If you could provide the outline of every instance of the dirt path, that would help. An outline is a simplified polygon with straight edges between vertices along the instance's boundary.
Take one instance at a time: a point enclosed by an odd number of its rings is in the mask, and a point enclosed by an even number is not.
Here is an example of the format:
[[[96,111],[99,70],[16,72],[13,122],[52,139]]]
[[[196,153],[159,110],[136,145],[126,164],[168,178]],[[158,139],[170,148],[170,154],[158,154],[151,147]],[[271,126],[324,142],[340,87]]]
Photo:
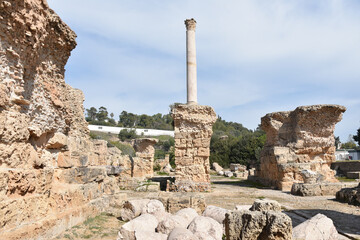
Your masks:
[[[265,189],[254,183],[247,181],[240,181],[235,179],[223,178],[212,176],[212,191],[208,193],[198,193],[205,197],[207,205],[214,205],[228,209],[233,210],[236,205],[250,205],[258,198],[266,198],[275,200],[282,204],[285,213],[291,217],[293,222],[293,227],[318,213],[322,213],[332,219],[339,232],[342,233],[339,239],[360,239],[360,207],[358,207],[335,201],[334,196],[304,197],[294,196],[288,193],[270,189]],[[103,214],[95,218],[90,219],[82,224],[74,227],[67,231],[57,238],[62,240],[69,239],[75,240],[82,239],[106,239],[104,240],[116,239],[117,233],[123,223],[114,217]],[[129,199],[152,197],[156,197],[157,193],[130,192],[129,190],[128,195]]]

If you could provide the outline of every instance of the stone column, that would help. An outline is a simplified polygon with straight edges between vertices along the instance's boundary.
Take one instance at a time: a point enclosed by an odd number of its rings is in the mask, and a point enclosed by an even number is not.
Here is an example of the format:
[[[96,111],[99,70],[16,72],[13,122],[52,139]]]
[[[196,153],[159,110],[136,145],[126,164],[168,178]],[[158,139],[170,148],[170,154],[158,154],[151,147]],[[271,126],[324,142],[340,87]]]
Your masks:
[[[187,28],[186,35],[186,47],[187,69],[187,104],[190,105],[196,105],[197,103],[197,78],[196,55],[195,32],[196,25],[196,21],[192,18],[193,19],[187,19],[185,20],[186,30]]]

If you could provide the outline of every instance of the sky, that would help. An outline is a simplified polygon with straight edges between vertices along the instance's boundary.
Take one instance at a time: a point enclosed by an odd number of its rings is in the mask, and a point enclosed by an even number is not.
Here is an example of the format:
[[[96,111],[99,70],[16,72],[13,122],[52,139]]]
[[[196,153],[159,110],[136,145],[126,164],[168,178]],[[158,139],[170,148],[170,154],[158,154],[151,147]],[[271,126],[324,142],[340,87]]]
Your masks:
[[[239,122],[249,129],[255,129],[260,123],[261,117],[271,112],[294,110],[298,106],[318,104],[338,104],[347,107],[341,122],[336,125],[335,136],[340,136],[342,142],[348,141],[350,134],[355,134],[360,125],[360,1],[356,0],[169,0],[48,0],[49,5],[77,34],[77,46],[72,52],[66,67],[65,79],[68,84],[83,91],[85,95],[84,108],[105,106],[109,112],[114,112],[116,121],[123,110],[139,114],[168,113],[171,103],[186,103],[186,31],[184,20],[193,17],[197,22],[196,34],[198,93],[198,104],[212,106],[217,114],[227,121]]]

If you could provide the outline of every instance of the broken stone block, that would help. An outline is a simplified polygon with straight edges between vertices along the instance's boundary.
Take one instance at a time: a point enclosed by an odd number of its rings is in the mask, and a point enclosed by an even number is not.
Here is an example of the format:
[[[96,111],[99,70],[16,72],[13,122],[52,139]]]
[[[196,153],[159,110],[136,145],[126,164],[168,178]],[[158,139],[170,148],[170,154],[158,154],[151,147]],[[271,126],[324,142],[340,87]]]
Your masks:
[[[281,212],[281,206],[278,202],[274,200],[264,199],[256,199],[250,209],[252,211],[277,211]]]
[[[322,182],[320,183],[309,184],[305,183],[294,183],[292,187],[291,192],[292,195],[305,196],[321,196],[334,195],[343,188],[350,187],[354,187],[358,184],[354,182],[348,182],[330,183]]]
[[[218,240],[222,240],[223,232],[223,226],[215,220],[209,217],[199,216],[198,216],[189,224],[188,229],[196,235],[199,236],[206,235],[204,236],[210,235],[213,239]],[[202,237],[198,239],[205,239]]]
[[[233,211],[226,214],[225,221],[226,240],[251,239],[260,239],[285,240],[292,239],[292,221],[287,215],[280,212],[271,211],[263,212],[257,211],[244,210],[240,211]]]
[[[213,162],[212,166],[215,171],[218,172],[223,170],[223,169],[217,162]]]
[[[190,222],[186,220],[183,216],[177,215],[168,215],[164,220],[159,223],[157,227],[157,231],[164,234],[169,234],[173,229],[178,228],[187,228]]]
[[[225,171],[224,174],[224,176],[228,177],[232,177],[233,176],[233,172],[229,171]]]
[[[357,187],[349,188],[344,188],[337,192],[336,195],[336,199],[339,201],[348,203],[353,205],[360,206],[360,183]]]
[[[195,217],[199,216],[195,209],[191,208],[186,208],[182,209],[176,212],[175,215],[183,217],[185,220],[186,218],[186,225],[188,226],[192,221]]]
[[[144,207],[149,203],[150,199],[136,199],[134,200],[126,201],[123,205],[121,212],[121,219],[124,221],[128,221],[133,219],[138,216],[142,213]]]
[[[156,217],[150,214],[144,214],[128,222],[122,226],[120,230],[118,235],[118,239],[131,240],[136,240],[136,235],[135,237],[136,232],[151,232],[155,233],[155,230],[158,224]]]
[[[246,171],[246,166],[241,164],[230,163],[230,170],[233,172],[242,172]]]
[[[175,227],[171,232],[168,237],[168,240],[199,240],[199,238],[194,235],[191,231],[185,228]]]
[[[213,219],[217,221],[218,223],[223,224],[225,217],[226,213],[230,212],[229,211],[229,210],[222,208],[210,205],[209,206],[208,205],[203,213],[203,216],[212,218]]]
[[[59,149],[67,145],[67,136],[60,132],[56,132],[52,138],[50,138],[46,146],[46,148],[53,149]]]
[[[308,239],[325,240],[335,240],[339,239],[338,233],[334,225],[332,220],[324,215],[320,213],[300,224],[294,228],[293,229],[293,239],[296,240]]]

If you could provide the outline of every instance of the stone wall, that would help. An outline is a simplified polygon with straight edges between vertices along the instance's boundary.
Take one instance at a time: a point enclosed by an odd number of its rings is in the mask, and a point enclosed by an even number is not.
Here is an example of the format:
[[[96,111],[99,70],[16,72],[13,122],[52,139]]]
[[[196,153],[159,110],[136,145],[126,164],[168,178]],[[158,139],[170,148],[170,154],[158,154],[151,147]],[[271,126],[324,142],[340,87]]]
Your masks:
[[[261,162],[258,176],[264,183],[285,191],[289,191],[294,182],[303,182],[301,171],[306,169],[311,170],[320,174],[318,181],[336,182],[335,173],[330,168],[331,163],[335,160],[335,147],[334,134],[335,124],[342,119],[342,114],[347,108],[337,105],[314,105],[312,106],[302,106],[297,108],[293,111],[285,112],[277,112],[268,114],[261,119],[261,126],[267,135],[266,143],[261,154]]]
[[[154,158],[155,150],[154,146],[158,141],[158,139],[150,138],[139,138],[141,139],[136,139],[134,142],[134,148],[136,152],[136,157],[133,158],[133,170],[132,177],[141,178],[149,178],[153,177]]]
[[[116,198],[126,198],[119,190],[117,177],[120,171],[104,165],[121,166],[123,160],[117,150],[108,150],[105,141],[91,141],[83,113],[83,103],[84,97],[81,91],[70,87],[64,80],[65,65],[72,49],[76,47],[75,34],[48,6],[46,0],[15,0],[11,1],[0,1],[0,166],[0,239],[48,239],[68,228],[83,221],[88,217],[102,211]]]
[[[173,108],[172,112],[174,121],[175,143],[175,162],[176,166],[175,173],[175,183],[169,188],[174,191],[206,191],[210,190],[210,177],[209,173],[210,169],[209,163],[210,149],[210,142],[212,134],[212,126],[215,122],[217,118],[216,114],[212,108],[208,106],[192,105],[178,105]]]

